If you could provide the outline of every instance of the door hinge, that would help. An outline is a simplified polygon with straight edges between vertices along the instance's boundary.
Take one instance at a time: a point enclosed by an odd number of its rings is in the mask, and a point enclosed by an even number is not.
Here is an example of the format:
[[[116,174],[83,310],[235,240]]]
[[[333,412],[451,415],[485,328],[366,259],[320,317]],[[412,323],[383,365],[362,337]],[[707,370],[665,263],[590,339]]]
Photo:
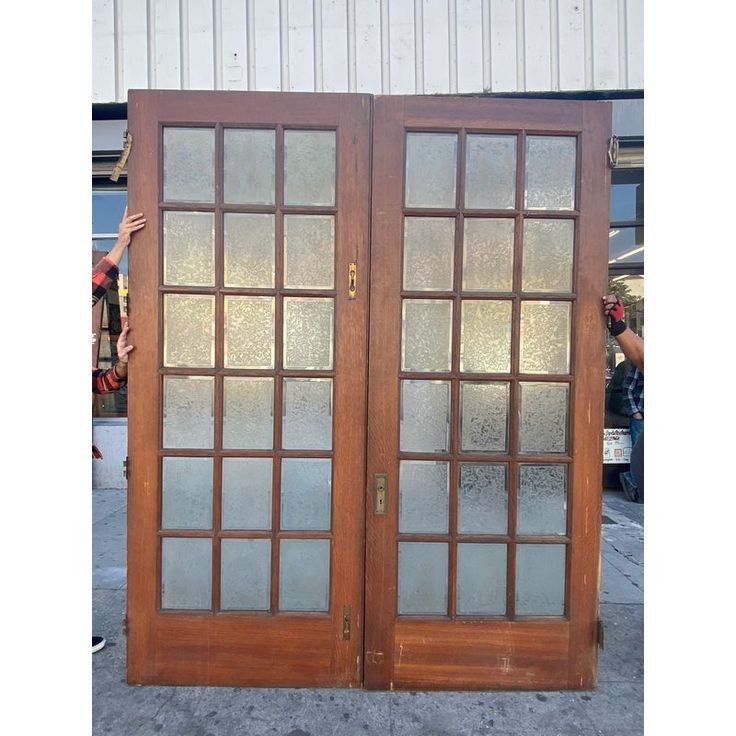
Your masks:
[[[130,464],[129,457],[125,457],[127,458],[123,461],[123,475],[126,480],[129,478],[130,468]]]
[[[349,278],[348,297],[352,299],[356,298],[357,290],[357,263],[351,262],[349,265]]]
[[[124,169],[131,150],[133,140],[132,135],[127,129],[124,134],[124,146],[118,161],[115,166],[111,175],[109,178],[114,182],[117,182]]]
[[[608,161],[609,167],[613,169],[617,166],[618,161],[619,147],[619,140],[617,136],[613,136],[609,139],[608,146]]]
[[[350,640],[351,636],[351,605],[346,605],[343,609],[343,640]]]
[[[128,618],[127,613],[124,617],[123,622],[123,635],[127,637],[129,632],[128,623]]]
[[[597,642],[598,646],[602,651],[604,648],[604,627],[602,621],[598,618],[597,625]]]

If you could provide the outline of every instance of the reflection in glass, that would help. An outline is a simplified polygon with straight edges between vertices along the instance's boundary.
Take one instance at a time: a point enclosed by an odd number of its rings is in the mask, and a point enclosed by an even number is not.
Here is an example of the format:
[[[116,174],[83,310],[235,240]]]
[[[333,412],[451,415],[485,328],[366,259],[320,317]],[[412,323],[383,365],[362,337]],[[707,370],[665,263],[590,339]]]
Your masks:
[[[399,533],[447,533],[449,528],[449,463],[441,461],[409,461],[401,460],[400,465],[399,502]]]
[[[462,300],[460,352],[460,371],[472,373],[509,373],[511,365],[511,339],[512,305],[511,301],[487,300]]]
[[[283,359],[284,369],[331,369],[333,362],[334,298],[293,297],[283,299],[284,309],[284,355]]]
[[[508,443],[509,384],[504,382],[471,382],[461,381],[460,386],[460,444],[462,452],[507,452]]]
[[[517,517],[517,532],[521,534],[538,535],[565,534],[567,523],[567,466],[560,464],[536,465],[522,464],[519,467],[519,483]]]
[[[224,129],[224,202],[235,204],[275,204],[275,130],[240,129]]]
[[[162,609],[212,609],[212,540],[208,538],[163,538],[162,543],[162,565],[161,574],[162,596]]]
[[[335,202],[335,183],[336,155],[335,132],[318,130],[285,130],[284,135],[284,204],[291,205],[333,206]]]
[[[555,210],[573,210],[575,205],[576,154],[576,138],[556,136],[528,136],[526,140],[526,172],[525,205],[526,209]]]
[[[271,449],[273,445],[273,378],[267,377],[223,377],[223,449]]]
[[[525,219],[524,224],[522,290],[528,292],[547,292],[568,293],[572,291],[574,226],[573,220],[545,220]]]
[[[449,300],[434,300],[408,299],[403,301],[402,332],[402,371],[449,371],[451,367],[452,308],[454,304]]]
[[[456,200],[457,135],[453,133],[406,133],[406,188],[405,199],[406,207],[426,207],[455,208]]]
[[[228,287],[273,288],[275,281],[275,231],[274,214],[224,213],[224,285]]]
[[[506,570],[507,546],[502,544],[458,543],[457,557],[457,613],[465,615],[504,615],[506,611]]]
[[[450,400],[450,381],[426,381],[402,380],[401,385],[400,446],[401,452],[449,452]]]
[[[563,453],[567,450],[568,395],[570,389],[567,383],[530,383],[520,382],[520,412],[519,451],[526,454]]]
[[[513,276],[514,220],[506,218],[465,218],[463,224],[464,230],[462,290],[467,291],[489,291],[512,292]]]
[[[466,139],[466,182],[465,207],[469,209],[511,209],[515,208],[517,155],[516,150],[516,136],[504,135],[468,135]]]
[[[407,217],[405,223],[403,267],[403,289],[408,290],[452,291],[453,287],[455,220],[451,218]]]
[[[565,572],[566,547],[562,544],[519,544],[516,548],[516,615],[553,615],[560,616],[564,614]]]
[[[310,611],[327,611],[329,607],[330,571],[330,539],[281,539],[280,544],[279,610]]]
[[[221,570],[220,607],[224,610],[270,610],[271,554],[271,539],[221,539]]]
[[[490,463],[460,463],[459,467],[460,473],[458,495],[458,532],[465,534],[508,534],[508,507],[507,468],[506,464]]]
[[[213,464],[211,458],[179,457],[164,457],[162,464],[162,514],[161,527],[165,529],[209,529],[212,525]]]
[[[282,445],[283,449],[307,449],[328,450],[332,449],[332,378],[319,379],[283,378],[283,422]]]
[[[163,376],[163,448],[213,448],[214,438],[214,378],[195,376]]]
[[[167,294],[164,297],[164,365],[175,367],[214,367],[215,334],[215,297],[206,295]]]
[[[522,301],[521,306],[520,329],[520,348],[519,369],[521,373],[569,374],[570,342],[570,302],[542,302]]]
[[[191,212],[175,212],[169,211],[164,213],[163,237],[164,253],[164,284],[202,286],[213,286],[215,282],[214,227],[214,217],[213,213]]]
[[[215,132],[213,128],[183,128],[165,127],[163,146],[163,181],[165,201],[214,202],[215,148]]]
[[[398,544],[398,614],[433,614],[446,615],[448,599],[448,543],[402,542]]]
[[[271,458],[247,458],[225,457],[222,461],[222,520],[221,524],[223,529],[242,529],[265,530],[271,528],[272,477],[272,468],[273,462]]]
[[[224,296],[225,323],[224,328],[224,366],[230,368],[274,368],[274,319],[275,299],[271,297],[256,297]]]
[[[334,285],[334,266],[335,220],[333,215],[285,215],[284,220],[284,287],[306,289],[332,289]]]
[[[609,264],[620,263],[623,265],[636,264],[642,264],[644,260],[644,227],[619,227],[609,231]]]
[[[329,530],[331,525],[331,477],[332,463],[331,459],[313,458],[284,458],[282,462],[281,485],[281,530]]]

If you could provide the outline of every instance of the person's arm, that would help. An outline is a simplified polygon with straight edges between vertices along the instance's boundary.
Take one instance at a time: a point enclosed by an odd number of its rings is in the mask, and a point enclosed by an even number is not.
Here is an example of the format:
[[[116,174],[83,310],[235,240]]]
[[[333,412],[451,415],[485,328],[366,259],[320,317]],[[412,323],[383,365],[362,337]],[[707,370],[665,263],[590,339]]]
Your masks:
[[[603,298],[605,314],[610,317],[610,322],[609,330],[611,334],[617,341],[627,359],[643,373],[644,369],[644,340],[625,325],[623,320],[624,312],[623,304],[617,296],[611,294]]]
[[[102,369],[96,369],[92,371],[92,389],[93,393],[101,394],[112,392],[121,388],[127,384],[128,376],[128,355],[133,350],[133,346],[127,344],[127,336],[129,329],[129,324],[126,323],[117,342],[117,349],[119,360],[112,368],[106,370]]]

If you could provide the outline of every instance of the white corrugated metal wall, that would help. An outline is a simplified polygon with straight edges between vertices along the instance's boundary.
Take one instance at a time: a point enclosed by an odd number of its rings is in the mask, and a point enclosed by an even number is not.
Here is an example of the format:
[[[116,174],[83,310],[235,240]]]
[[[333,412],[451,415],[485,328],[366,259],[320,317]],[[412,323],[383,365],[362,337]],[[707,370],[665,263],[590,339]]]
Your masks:
[[[643,90],[643,0],[93,0],[93,103],[125,102],[129,88],[205,89],[352,92],[395,94]]]

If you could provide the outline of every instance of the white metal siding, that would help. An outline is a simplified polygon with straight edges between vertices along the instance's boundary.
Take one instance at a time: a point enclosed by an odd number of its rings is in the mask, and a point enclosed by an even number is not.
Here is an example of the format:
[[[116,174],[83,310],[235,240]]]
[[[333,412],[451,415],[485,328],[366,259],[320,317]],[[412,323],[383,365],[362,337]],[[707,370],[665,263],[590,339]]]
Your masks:
[[[125,102],[130,88],[285,90],[404,94],[626,90],[643,88],[643,0],[93,0],[93,102]]]

